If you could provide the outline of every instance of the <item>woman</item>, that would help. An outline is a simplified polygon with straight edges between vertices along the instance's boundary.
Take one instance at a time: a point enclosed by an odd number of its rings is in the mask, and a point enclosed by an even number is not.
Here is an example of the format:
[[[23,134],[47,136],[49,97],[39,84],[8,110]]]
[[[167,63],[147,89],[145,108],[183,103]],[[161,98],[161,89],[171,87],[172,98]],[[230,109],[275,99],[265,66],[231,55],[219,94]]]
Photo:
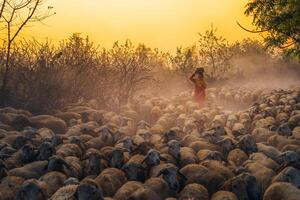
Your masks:
[[[194,97],[195,101],[202,105],[204,104],[205,98],[205,90],[207,86],[207,85],[204,79],[204,68],[200,67],[202,68],[197,68],[195,72],[194,72],[190,78],[190,79],[195,85],[194,93]]]

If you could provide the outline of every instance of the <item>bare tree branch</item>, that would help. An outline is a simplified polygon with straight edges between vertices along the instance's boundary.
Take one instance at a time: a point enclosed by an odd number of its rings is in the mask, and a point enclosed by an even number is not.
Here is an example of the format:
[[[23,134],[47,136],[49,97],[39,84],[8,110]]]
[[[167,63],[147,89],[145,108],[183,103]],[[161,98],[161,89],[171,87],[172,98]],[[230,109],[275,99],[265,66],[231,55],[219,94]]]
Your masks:
[[[10,42],[14,41],[14,40],[17,36],[19,33],[27,23],[32,17],[36,10],[40,2],[40,0],[37,0],[30,14],[29,15],[21,25],[10,40]],[[32,0],[28,0],[30,1]]]
[[[3,0],[3,2],[1,6],[0,13],[0,20],[3,14],[6,3],[6,0]]]
[[[244,30],[248,32],[255,33],[261,33],[266,32],[272,29],[272,28],[267,29],[263,30],[256,31],[252,30],[250,30],[244,27],[237,21],[236,20],[237,25]]]

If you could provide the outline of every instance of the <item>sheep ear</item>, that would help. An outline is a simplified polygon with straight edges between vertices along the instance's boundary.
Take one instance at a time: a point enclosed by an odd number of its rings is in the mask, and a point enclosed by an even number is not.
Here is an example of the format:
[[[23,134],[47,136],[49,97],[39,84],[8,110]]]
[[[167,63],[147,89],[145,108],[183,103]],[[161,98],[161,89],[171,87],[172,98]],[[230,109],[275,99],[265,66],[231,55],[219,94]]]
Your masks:
[[[210,155],[206,155],[201,161],[200,159],[200,162],[208,160],[206,159],[209,158]]]
[[[166,169],[163,169],[159,171],[156,177],[158,177],[163,174],[165,173]]]
[[[178,175],[185,181],[187,181],[188,180],[186,176],[179,171],[178,170]]]
[[[145,162],[147,158],[146,156],[141,163],[141,164],[145,163]]]
[[[129,152],[129,150],[125,148],[119,148],[122,152],[123,150],[123,154],[125,152]]]
[[[89,157],[86,153],[82,158],[82,160],[87,160]]]
[[[286,163],[285,162],[281,164],[275,171],[277,174],[281,172],[286,166]]]
[[[146,170],[146,168],[142,166],[138,166],[138,168],[142,170]]]
[[[0,159],[2,159],[2,160],[10,157],[10,155],[6,154],[0,154]]]
[[[160,157],[159,156],[160,160],[165,161],[169,161],[167,159],[161,156]]]
[[[25,193],[23,189],[21,189],[21,190],[17,192],[16,199],[24,199]]]
[[[128,168],[128,165],[126,164],[124,164],[121,169],[124,170]]]
[[[78,199],[78,186],[74,194],[74,199]]]
[[[222,161],[226,162],[224,163],[229,163],[227,159],[226,160],[222,154],[221,157]]]
[[[35,155],[39,155],[40,153],[40,151],[38,150],[34,150]]]
[[[156,177],[158,177],[163,174],[163,170],[159,171],[159,172]]]
[[[136,146],[138,146],[138,144],[137,144],[133,141],[132,140],[132,144]]]
[[[109,162],[111,161],[103,155],[101,154],[99,156],[101,157],[99,158],[106,161]]]
[[[62,160],[64,165],[69,169],[71,169],[71,167],[66,161]]]

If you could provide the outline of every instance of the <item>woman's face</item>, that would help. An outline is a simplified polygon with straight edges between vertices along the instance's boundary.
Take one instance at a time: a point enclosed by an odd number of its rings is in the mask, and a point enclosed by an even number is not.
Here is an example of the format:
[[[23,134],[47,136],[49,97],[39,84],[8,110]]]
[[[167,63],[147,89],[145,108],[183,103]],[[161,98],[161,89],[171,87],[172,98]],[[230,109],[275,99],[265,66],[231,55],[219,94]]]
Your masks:
[[[203,77],[203,74],[197,73],[196,74],[196,78],[200,78]]]

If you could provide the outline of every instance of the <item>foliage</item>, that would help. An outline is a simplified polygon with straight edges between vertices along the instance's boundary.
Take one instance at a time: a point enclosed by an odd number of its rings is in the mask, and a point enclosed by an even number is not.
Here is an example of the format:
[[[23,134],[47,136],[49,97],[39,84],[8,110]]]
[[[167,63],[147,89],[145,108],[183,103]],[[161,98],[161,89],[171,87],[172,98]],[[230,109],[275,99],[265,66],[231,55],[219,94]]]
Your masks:
[[[292,53],[300,58],[300,4],[299,0],[257,0],[251,1],[246,5],[245,15],[253,17],[253,23],[256,27],[256,29],[250,32],[259,33],[266,33],[265,40],[267,46],[276,47],[286,49],[288,53]]]
[[[110,56],[111,60],[110,66],[113,72],[113,77],[114,83],[116,90],[116,98],[118,105],[125,104],[140,90],[144,88],[149,82],[153,81],[152,71],[154,67],[154,61],[151,49],[141,44],[136,47],[128,40],[125,43],[120,45],[118,42],[114,43],[113,48],[108,52]]]
[[[9,93],[10,105],[26,108],[34,112],[39,112],[48,110],[52,108],[59,108],[68,103],[72,103],[76,102],[80,99],[96,99],[102,108],[112,108],[116,110],[122,105],[125,104],[139,91],[146,88],[154,80],[152,72],[156,62],[152,50],[143,45],[134,46],[129,40],[124,44],[115,43],[112,49],[100,49],[91,42],[88,37],[84,38],[77,34],[73,34],[69,39],[62,42],[59,47],[54,47],[51,43],[47,42],[41,44],[36,41],[23,41],[19,44],[13,46],[10,62],[12,76],[9,80]],[[3,57],[2,51],[0,49],[0,56]]]
[[[197,66],[199,61],[198,58],[197,49],[196,51],[196,46],[191,46],[193,47],[181,48],[183,47],[178,47],[176,53],[174,57],[171,57],[172,64],[173,69],[181,75],[182,75],[186,76],[194,71]]]
[[[0,33],[4,33],[3,43],[5,51],[5,56],[3,57],[4,63],[0,65],[1,69],[1,73],[0,98],[0,105],[4,106],[9,100],[9,91],[8,84],[10,77],[10,71],[14,70],[10,64],[12,63],[11,60],[13,44],[20,33],[28,24],[35,22],[39,22],[45,19],[50,16],[56,14],[51,11],[53,7],[48,6],[45,13],[40,13],[40,8],[43,7],[44,0],[21,0],[23,1],[15,0],[0,0]]]
[[[198,47],[199,49],[200,64],[204,67],[207,75],[210,80],[214,81],[219,80],[223,80],[227,78],[226,75],[232,67],[230,60],[232,56],[232,52],[229,44],[227,40],[221,36],[217,36],[217,29],[212,26],[212,27],[203,34],[199,33]]]

